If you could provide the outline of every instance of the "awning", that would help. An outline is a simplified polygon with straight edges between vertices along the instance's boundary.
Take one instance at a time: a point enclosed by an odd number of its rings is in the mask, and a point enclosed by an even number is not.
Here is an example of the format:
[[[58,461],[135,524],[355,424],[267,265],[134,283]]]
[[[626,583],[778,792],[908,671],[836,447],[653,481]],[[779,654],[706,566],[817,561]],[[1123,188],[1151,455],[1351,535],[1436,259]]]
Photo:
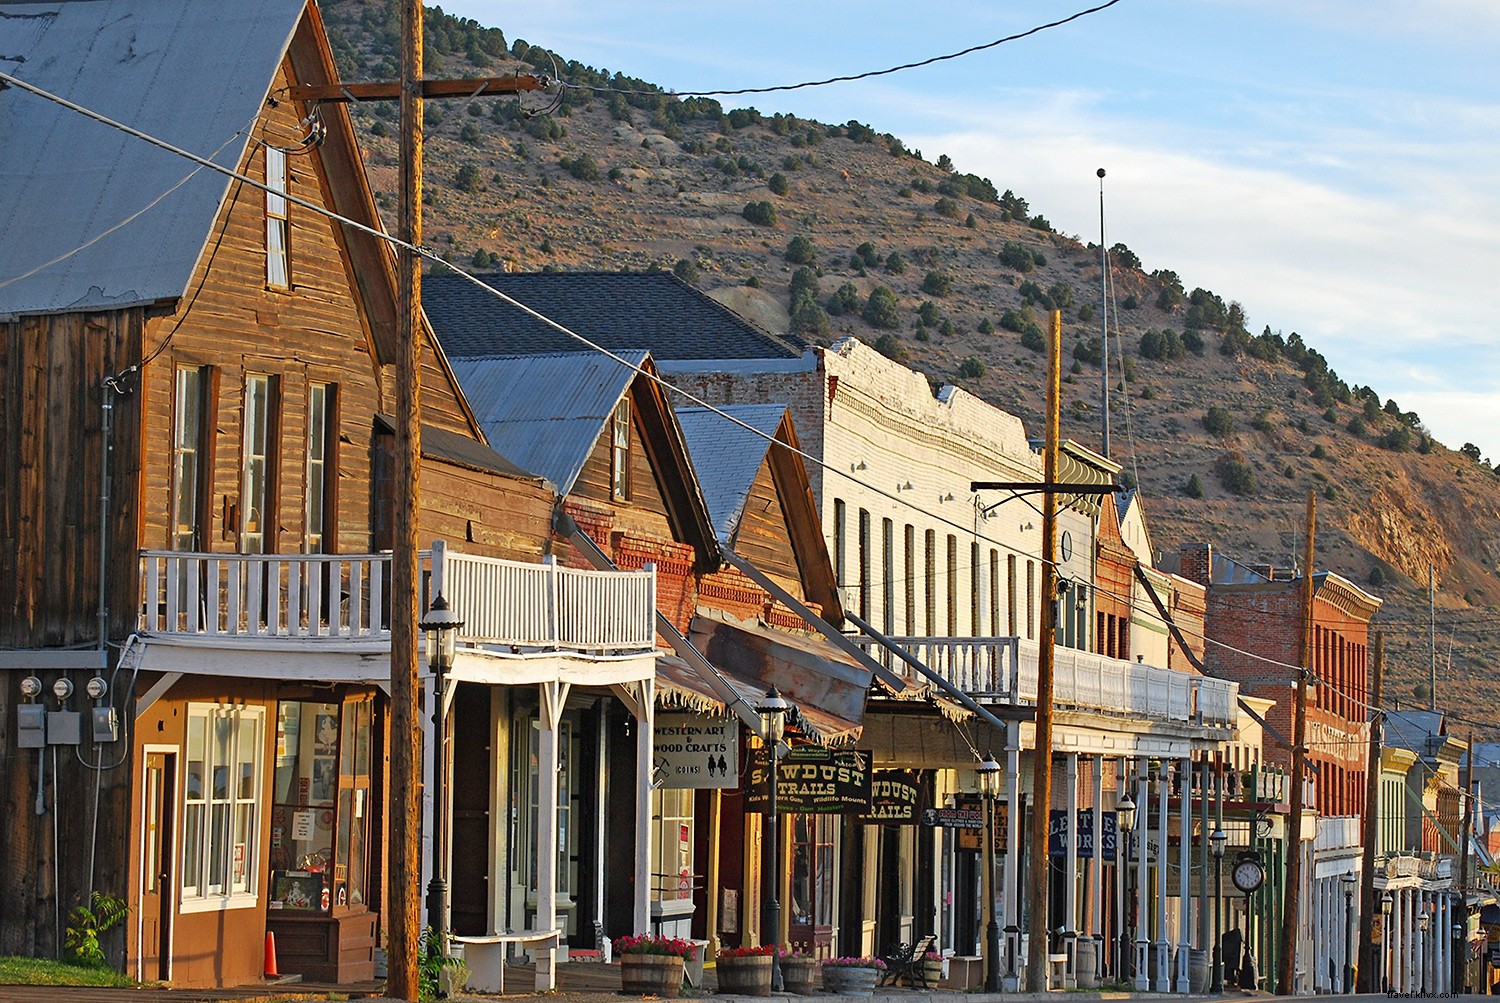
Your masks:
[[[684,660],[674,655],[662,655],[657,662],[657,703],[663,709],[729,716],[730,710],[705,679]],[[794,711],[787,726],[815,744],[831,746],[853,744],[862,734],[862,725],[812,705],[793,701]],[[754,707],[763,698],[767,684],[721,668],[720,674],[746,703]]]
[[[748,685],[747,701],[754,705],[772,684],[795,706],[794,725],[811,739],[828,745],[855,741],[860,735],[871,672],[840,649],[825,641],[758,624],[717,619],[699,615],[691,622],[690,635],[694,645],[739,688]]]
[[[328,638],[316,639],[190,634],[134,634],[121,654],[120,667],[134,670],[292,682],[313,681],[388,686],[390,675],[390,649],[388,641],[351,641]]]

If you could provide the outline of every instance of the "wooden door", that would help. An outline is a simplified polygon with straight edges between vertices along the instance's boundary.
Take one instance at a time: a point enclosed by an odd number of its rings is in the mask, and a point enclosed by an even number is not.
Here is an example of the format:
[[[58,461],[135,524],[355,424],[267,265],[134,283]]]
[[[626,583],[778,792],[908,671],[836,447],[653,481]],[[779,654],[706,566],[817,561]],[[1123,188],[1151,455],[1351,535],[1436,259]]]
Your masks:
[[[173,908],[173,883],[172,866],[175,844],[175,797],[176,753],[150,751],[145,757],[143,773],[142,854],[142,886],[140,913],[142,926],[141,965],[144,979],[165,981],[170,978],[170,954]]]

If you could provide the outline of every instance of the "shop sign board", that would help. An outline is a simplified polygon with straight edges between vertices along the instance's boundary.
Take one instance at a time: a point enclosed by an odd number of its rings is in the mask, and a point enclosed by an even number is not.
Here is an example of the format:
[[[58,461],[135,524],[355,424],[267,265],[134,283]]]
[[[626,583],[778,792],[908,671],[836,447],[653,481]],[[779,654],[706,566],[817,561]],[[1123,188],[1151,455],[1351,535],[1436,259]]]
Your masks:
[[[731,789],[739,786],[739,765],[738,720],[731,717],[716,717],[687,713],[657,713],[654,720],[654,755],[655,777],[661,787],[673,789]]]
[[[780,759],[777,786],[778,812],[793,814],[863,814],[869,811],[871,803],[871,752],[862,750],[835,750],[814,746],[800,746],[792,749]],[[764,814],[769,808],[768,783],[769,771],[767,750],[760,748],[748,751],[749,768],[745,780],[745,811]]]
[[[1078,809],[1076,858],[1092,858],[1094,854],[1094,813],[1092,809]],[[1049,825],[1049,855],[1056,857],[1064,856],[1064,832],[1067,814],[1065,810],[1051,810]],[[1112,811],[1102,812],[1103,832],[1103,856],[1106,861],[1116,859],[1117,833],[1117,815]]]
[[[909,825],[917,824],[920,810],[921,788],[918,772],[913,770],[882,770],[874,773],[871,785],[870,810],[861,817],[862,821],[873,824],[879,823]]]

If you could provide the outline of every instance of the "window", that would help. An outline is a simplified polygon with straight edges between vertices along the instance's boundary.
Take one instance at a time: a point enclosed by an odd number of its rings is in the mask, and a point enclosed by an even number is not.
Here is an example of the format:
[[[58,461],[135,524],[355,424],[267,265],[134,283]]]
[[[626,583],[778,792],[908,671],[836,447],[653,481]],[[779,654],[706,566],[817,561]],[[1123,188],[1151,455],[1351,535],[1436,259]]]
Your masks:
[[[988,593],[990,612],[990,636],[1000,636],[1000,608],[999,604],[1000,588],[999,555],[997,549],[990,549],[989,554],[989,586]]]
[[[868,622],[870,617],[871,571],[870,560],[871,542],[870,538],[871,524],[870,513],[861,507],[858,514],[857,554],[859,566],[858,593],[858,610],[860,618]]]
[[[272,377],[264,375],[251,375],[246,377],[242,455],[242,485],[240,547],[241,553],[265,553],[274,548],[275,451],[274,388]]]
[[[569,862],[576,851],[577,839],[571,824],[574,793],[571,764],[578,760],[579,752],[574,717],[565,717],[560,721],[556,737],[558,748],[555,868],[557,892],[565,896],[572,895],[576,871]],[[518,762],[524,769],[527,812],[522,840],[528,896],[533,903],[538,881],[539,866],[537,841],[539,828],[541,723],[533,716],[524,732],[518,730],[517,739],[526,743],[519,751]]]
[[[847,597],[843,591],[847,585],[846,504],[842,499],[834,499],[834,557],[836,584],[840,591],[841,600],[847,607]]]
[[[653,792],[653,819],[656,829],[652,837],[653,871],[654,878],[651,899],[655,901],[691,900],[693,883],[693,789],[661,789]]]
[[[956,536],[949,533],[946,537],[946,637],[958,637],[958,557]]]
[[[308,553],[320,553],[328,549],[330,524],[336,520],[333,489],[336,482],[337,424],[335,419],[336,387],[330,384],[314,383],[309,386],[307,416],[308,431],[305,512],[305,548]]]
[[[971,585],[970,592],[971,636],[980,636],[984,633],[981,608],[981,546],[976,542],[971,544],[970,553],[970,569]]]
[[[835,867],[834,850],[834,829],[836,815],[792,815],[792,869],[790,885],[791,910],[790,925],[794,927],[827,927],[833,924]]]
[[[266,280],[269,287],[289,290],[289,229],[288,204],[285,195],[287,188],[286,151],[267,145],[266,152],[266,219]]]
[[[630,402],[628,397],[622,399],[615,408],[611,424],[611,481],[612,497],[617,501],[628,501],[631,495],[630,460],[631,424]]]
[[[1035,613],[1036,591],[1035,577],[1036,569],[1035,562],[1027,560],[1026,567],[1026,636],[1030,641],[1036,638],[1036,618]]]
[[[936,540],[935,531],[929,529],[924,533],[925,553],[925,586],[924,590],[925,600],[925,636],[937,636],[936,619]]]
[[[1014,553],[1007,556],[1007,636],[1018,637],[1017,568],[1017,557]]]
[[[203,487],[202,479],[208,465],[203,463],[204,393],[207,381],[203,370],[196,367],[177,367],[176,374],[173,449],[174,457],[173,466],[172,503],[173,525],[171,543],[175,550],[190,551],[207,549],[200,533]]]
[[[915,636],[917,630],[915,607],[916,583],[915,530],[911,524],[905,524],[904,529],[904,571],[905,585],[904,608],[904,633],[908,636]]]
[[[182,911],[249,906],[256,902],[262,752],[263,708],[188,704],[187,715],[182,881]]]
[[[891,519],[882,519],[882,560],[881,571],[882,593],[882,623],[884,632],[889,636],[894,633],[895,576],[894,571],[894,527]]]

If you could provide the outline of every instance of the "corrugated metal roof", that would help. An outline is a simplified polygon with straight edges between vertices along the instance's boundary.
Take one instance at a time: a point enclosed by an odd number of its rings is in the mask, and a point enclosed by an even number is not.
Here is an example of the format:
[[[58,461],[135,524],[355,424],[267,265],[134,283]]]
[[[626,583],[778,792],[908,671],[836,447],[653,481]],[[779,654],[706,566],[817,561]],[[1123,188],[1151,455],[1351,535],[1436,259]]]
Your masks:
[[[305,5],[304,0],[78,0],[74,2],[0,3],[0,68],[21,79],[200,156],[215,155],[215,162],[234,168],[245,151],[252,127]],[[0,283],[13,279],[86,243],[145,207],[196,169],[189,161],[14,86],[0,93]],[[121,307],[172,299],[183,295],[231,180],[204,168],[143,215],[64,260],[0,288],[0,315]]]
[[[770,441],[706,408],[681,408],[676,413],[719,540],[726,544],[733,540],[751,488],[770,448]],[[741,405],[725,407],[721,410],[768,436],[774,436],[787,410],[784,404],[768,405]]]
[[[548,479],[563,496],[569,494],[606,423],[636,375],[634,370],[596,352],[562,354],[452,360],[454,372],[493,450],[523,469]],[[617,351],[634,365],[642,365],[649,355],[644,349]]]

